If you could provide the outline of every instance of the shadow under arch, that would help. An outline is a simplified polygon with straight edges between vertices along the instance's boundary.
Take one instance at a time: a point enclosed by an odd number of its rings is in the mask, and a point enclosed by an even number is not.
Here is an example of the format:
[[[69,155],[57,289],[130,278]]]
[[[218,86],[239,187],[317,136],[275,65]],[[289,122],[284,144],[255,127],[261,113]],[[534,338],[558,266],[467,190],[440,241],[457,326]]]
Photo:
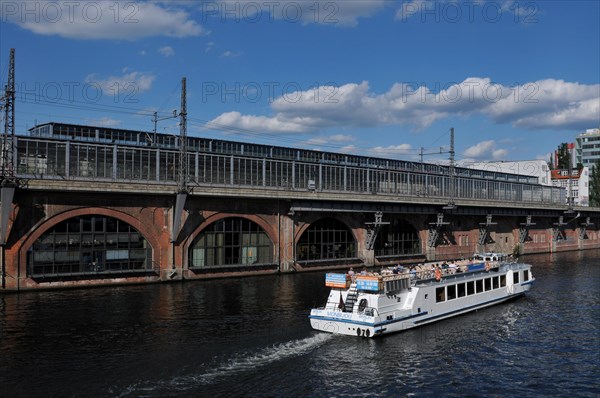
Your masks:
[[[297,233],[298,238],[295,240],[296,250],[296,260],[299,262],[309,262],[348,259],[356,259],[358,251],[357,242],[356,238],[351,228],[345,223],[337,218],[329,217],[324,217],[304,226]]]
[[[270,224],[261,217],[254,215],[227,213],[218,213],[204,220],[187,239],[184,246],[185,260],[187,268],[194,271],[213,270],[220,268],[233,268],[270,267],[275,266],[275,246],[280,243],[274,238],[275,232]]]

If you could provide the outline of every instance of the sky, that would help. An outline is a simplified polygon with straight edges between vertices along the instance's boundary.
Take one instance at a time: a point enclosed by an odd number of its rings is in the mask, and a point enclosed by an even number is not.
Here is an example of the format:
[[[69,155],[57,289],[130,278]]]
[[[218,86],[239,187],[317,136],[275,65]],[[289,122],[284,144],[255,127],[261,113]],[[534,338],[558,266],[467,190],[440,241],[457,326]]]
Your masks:
[[[354,0],[194,1],[0,1],[0,81],[6,84],[10,47],[16,50],[16,134],[25,134],[33,125],[50,121],[153,131],[153,113],[158,113],[157,132],[179,134],[179,119],[171,117],[181,111],[181,79],[187,78],[188,135],[417,161],[422,150],[428,162],[445,162],[448,157],[451,127],[455,129],[456,159],[463,162],[482,161],[547,159],[561,142],[573,142],[577,134],[600,125],[600,1],[515,1],[511,0],[433,1]]]

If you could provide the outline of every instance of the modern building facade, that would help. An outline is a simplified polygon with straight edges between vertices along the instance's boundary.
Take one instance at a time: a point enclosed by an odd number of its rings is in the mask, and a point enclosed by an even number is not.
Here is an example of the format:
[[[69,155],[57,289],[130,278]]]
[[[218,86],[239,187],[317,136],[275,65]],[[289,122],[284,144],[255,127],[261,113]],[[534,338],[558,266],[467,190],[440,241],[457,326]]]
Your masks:
[[[596,161],[600,160],[600,129],[598,128],[585,130],[587,131],[576,136],[575,149],[575,158],[577,163],[581,163],[585,167],[587,167],[592,170]]]

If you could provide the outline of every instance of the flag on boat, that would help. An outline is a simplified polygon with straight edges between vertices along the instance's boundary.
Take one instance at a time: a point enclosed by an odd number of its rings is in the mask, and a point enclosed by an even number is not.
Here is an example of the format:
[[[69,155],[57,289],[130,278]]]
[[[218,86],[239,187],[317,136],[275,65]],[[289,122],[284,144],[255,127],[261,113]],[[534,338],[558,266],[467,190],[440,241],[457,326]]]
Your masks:
[[[340,291],[340,298],[338,307],[339,309],[343,309],[344,307],[344,302],[342,297],[342,293]]]

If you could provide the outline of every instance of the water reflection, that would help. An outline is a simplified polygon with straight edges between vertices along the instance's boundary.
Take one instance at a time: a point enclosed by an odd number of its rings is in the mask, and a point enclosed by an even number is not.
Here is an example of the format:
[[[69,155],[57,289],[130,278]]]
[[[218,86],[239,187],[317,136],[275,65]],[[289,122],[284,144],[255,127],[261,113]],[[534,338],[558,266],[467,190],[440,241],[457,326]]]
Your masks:
[[[322,305],[327,296],[322,273],[301,274],[161,285],[135,286],[0,296],[0,396],[218,396],[450,396],[544,396],[597,396],[600,391],[598,368],[600,329],[600,251],[526,257],[537,279],[529,295],[494,307],[378,339],[365,339],[314,332],[306,316],[312,306]]]

